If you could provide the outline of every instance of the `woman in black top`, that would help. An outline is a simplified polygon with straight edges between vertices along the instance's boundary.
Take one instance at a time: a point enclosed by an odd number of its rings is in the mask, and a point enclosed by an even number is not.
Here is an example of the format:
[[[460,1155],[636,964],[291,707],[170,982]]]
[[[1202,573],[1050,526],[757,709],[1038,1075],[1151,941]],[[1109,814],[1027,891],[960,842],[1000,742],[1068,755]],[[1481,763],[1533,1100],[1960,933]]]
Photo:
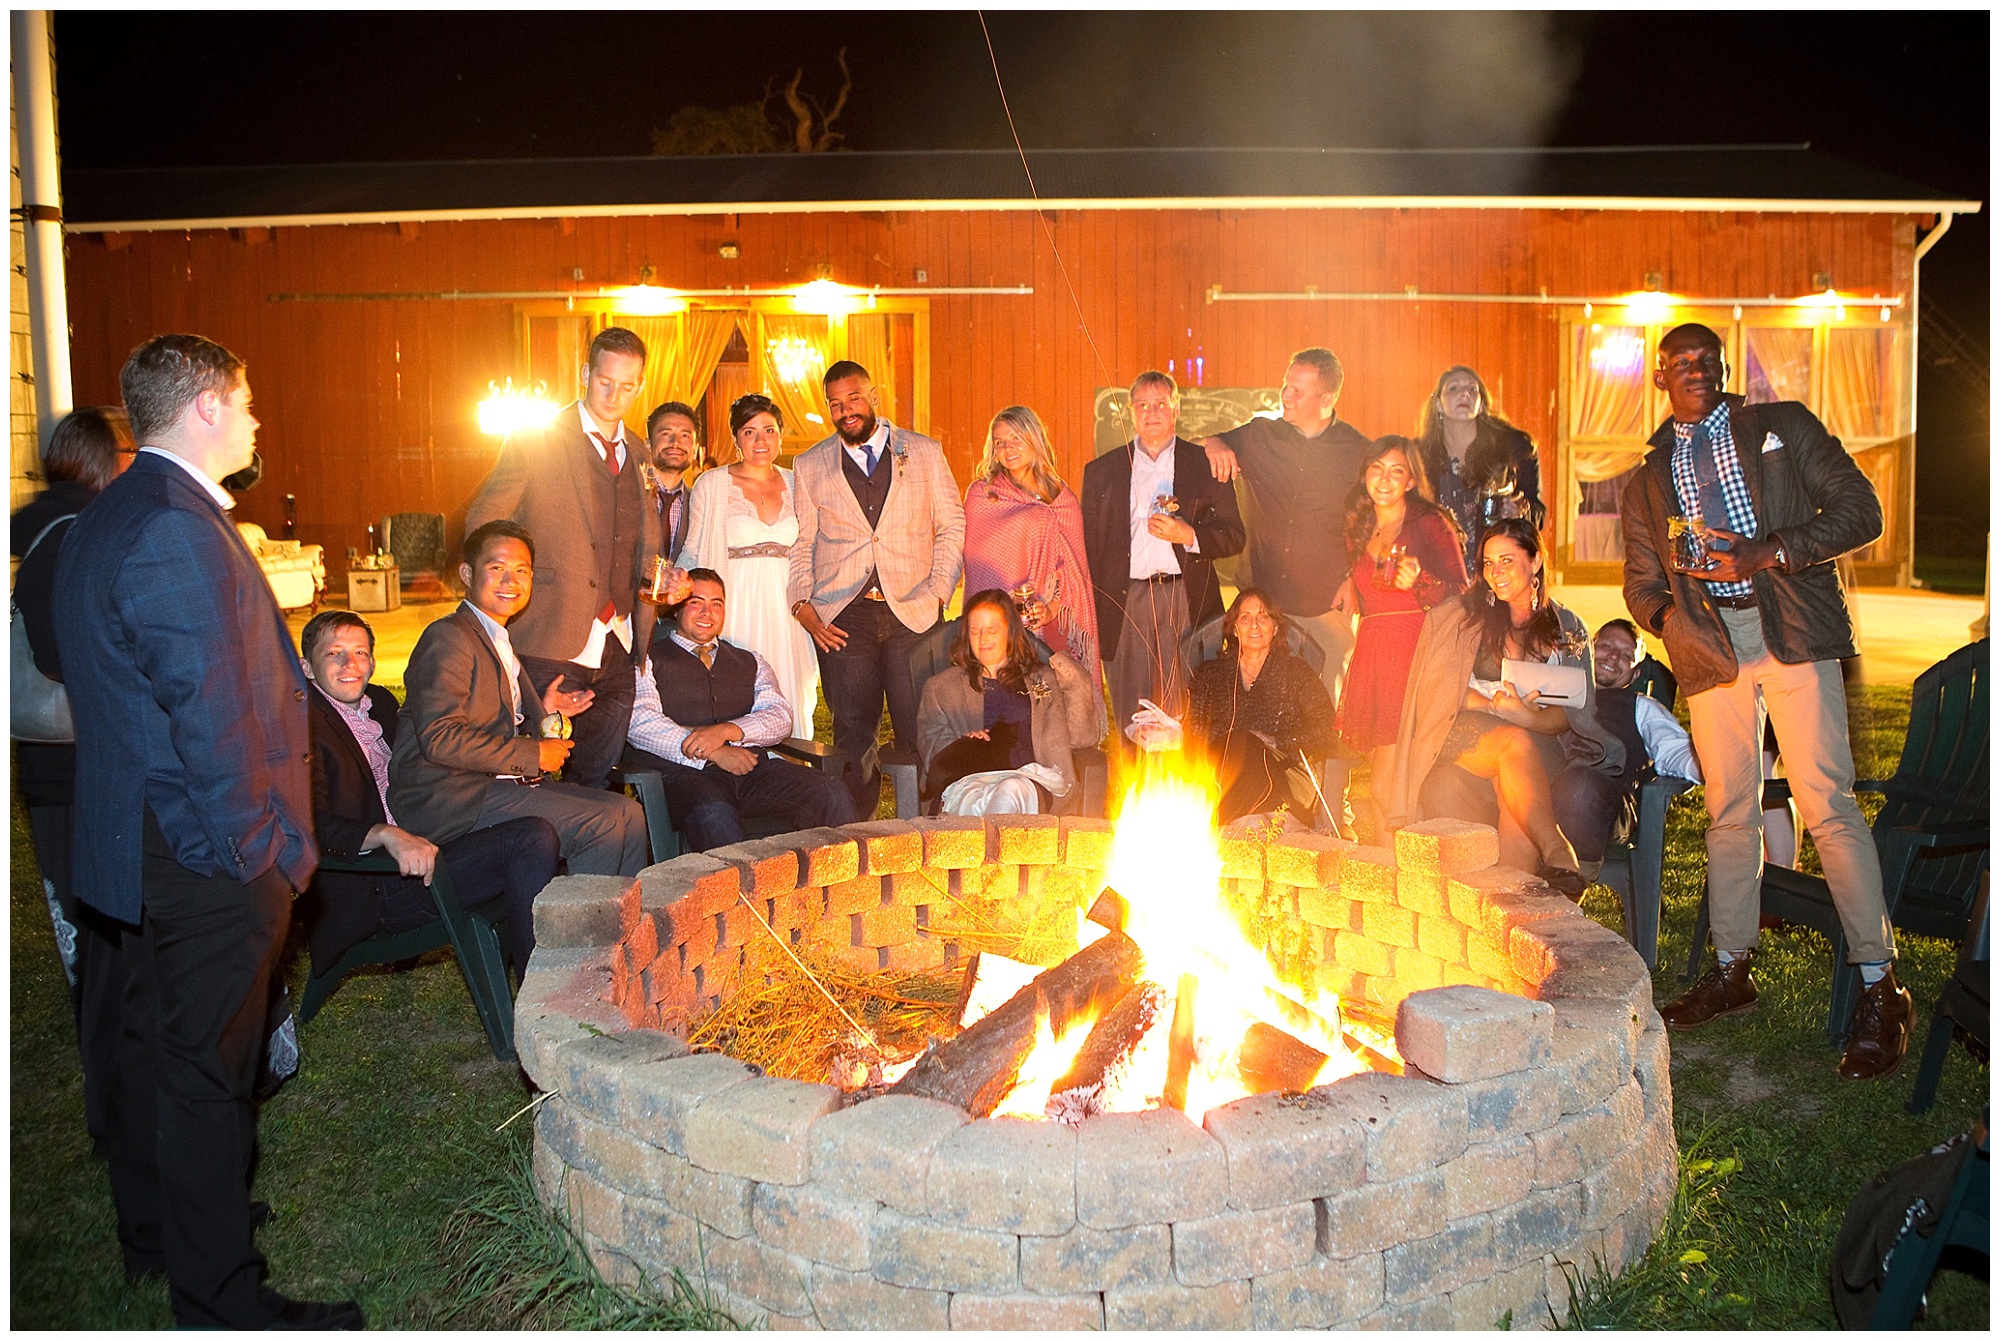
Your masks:
[[[48,487],[12,516],[12,553],[20,562],[13,589],[14,617],[22,622],[36,671],[59,683],[63,675],[55,639],[54,576],[59,550],[78,512],[129,465],[135,452],[123,410],[112,407],[87,407],[75,410],[56,426],[42,462]],[[76,751],[74,744],[33,743],[15,742],[15,785],[25,805],[35,852],[54,924],[57,944],[77,1012],[93,1009],[98,995],[122,992],[123,980],[101,972],[81,983],[90,938],[77,934],[78,906],[70,887],[70,838]],[[102,1089],[86,1087],[87,1121],[93,1135],[104,1129],[96,1109]],[[114,1067],[116,1034],[103,1057],[86,1059],[86,1069]],[[106,1036],[84,1031],[82,1037]]]
[[[1464,540],[1467,574],[1478,574],[1482,538],[1497,520],[1525,517],[1539,531],[1546,523],[1546,508],[1539,491],[1539,464],[1532,438],[1500,416],[1482,379],[1469,367],[1453,366],[1440,377],[1421,414],[1417,431],[1418,449],[1438,504],[1454,516]]]
[[[1304,819],[1320,810],[1312,778],[1303,771],[1325,757],[1334,743],[1334,710],[1319,675],[1288,650],[1281,634],[1282,613],[1263,590],[1251,586],[1240,591],[1225,616],[1223,655],[1195,669],[1187,725],[1191,748],[1205,749],[1217,765],[1223,793],[1216,814],[1222,824],[1247,814],[1268,812],[1285,803]]]

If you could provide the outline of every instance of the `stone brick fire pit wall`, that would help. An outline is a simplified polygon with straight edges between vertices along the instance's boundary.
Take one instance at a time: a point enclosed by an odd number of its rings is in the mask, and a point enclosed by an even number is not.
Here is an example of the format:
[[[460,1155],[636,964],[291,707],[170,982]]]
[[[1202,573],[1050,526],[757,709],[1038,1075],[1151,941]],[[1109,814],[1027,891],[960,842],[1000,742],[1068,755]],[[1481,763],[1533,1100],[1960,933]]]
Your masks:
[[[607,1277],[629,1281],[679,1268],[740,1322],[782,1328],[1285,1328],[1546,1326],[1566,1313],[1569,1271],[1621,1270],[1649,1245],[1673,1195],[1676,1167],[1666,1040],[1640,959],[1622,940],[1522,873],[1498,867],[1492,829],[1440,821],[1401,831],[1393,851],[1311,836],[1225,836],[1225,890],[1329,988],[1393,1014],[1406,1075],[1361,1073],[1303,1094],[1259,1094],[1211,1111],[1199,1127],[1174,1110],[1095,1116],[1080,1126],[969,1116],[937,1101],[890,1095],[846,1107],[834,1086],[770,1077],[721,1053],[691,1054],[674,1031],[733,989],[762,930],[738,896],[740,890],[788,941],[818,945],[860,968],[923,969],[959,959],[952,915],[970,901],[997,919],[1056,900],[1081,906],[1100,889],[1110,836],[1106,822],[1013,816],[988,820],[878,821],[751,842],[654,866],[635,880],[574,876],[553,883],[537,902],[537,950],[516,1008],[521,1064],[549,1098],[537,1111],[534,1165],[539,1196],[566,1215]]]

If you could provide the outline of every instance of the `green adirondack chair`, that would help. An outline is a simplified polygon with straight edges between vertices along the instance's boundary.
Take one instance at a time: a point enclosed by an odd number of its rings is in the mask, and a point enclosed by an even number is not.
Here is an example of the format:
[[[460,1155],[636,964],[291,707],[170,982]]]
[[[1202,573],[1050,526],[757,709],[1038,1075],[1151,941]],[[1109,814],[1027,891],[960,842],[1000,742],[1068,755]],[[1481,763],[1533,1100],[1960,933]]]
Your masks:
[[[1988,761],[1990,640],[1984,639],[1960,649],[1919,676],[1913,689],[1910,725],[1896,773],[1887,780],[1857,780],[1855,790],[1881,793],[1885,802],[1871,829],[1881,862],[1885,898],[1893,926],[1912,933],[1959,941],[1966,935],[1970,912],[1989,858]],[[1859,993],[1859,971],[1846,962],[1847,945],[1825,881],[1792,869],[1766,865],[1760,892],[1763,912],[1821,931],[1833,944],[1831,1005],[1826,1030],[1828,1042],[1839,1047]],[[1706,893],[1697,914],[1687,974],[1697,972],[1710,926]]]
[[[460,903],[445,862],[440,857],[434,868],[430,889],[440,914],[439,920],[404,932],[382,932],[352,947],[331,966],[312,963],[298,1015],[299,1026],[305,1026],[350,972],[367,965],[405,961],[449,943],[453,949],[495,1058],[503,1062],[516,1060],[513,1038],[513,996],[498,935],[492,923],[479,914],[468,912]],[[321,858],[320,872],[393,874],[398,870],[395,860],[379,850],[350,859]]]

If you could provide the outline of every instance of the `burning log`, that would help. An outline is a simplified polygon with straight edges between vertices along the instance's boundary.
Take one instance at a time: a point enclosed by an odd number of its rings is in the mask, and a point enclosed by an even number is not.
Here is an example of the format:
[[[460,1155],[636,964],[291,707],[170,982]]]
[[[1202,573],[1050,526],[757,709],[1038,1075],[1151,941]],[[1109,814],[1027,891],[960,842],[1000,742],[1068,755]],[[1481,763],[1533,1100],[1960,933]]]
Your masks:
[[[1103,1013],[1131,990],[1143,963],[1140,951],[1130,937],[1110,933],[1056,966],[1038,975],[1028,986],[953,1039],[930,1049],[889,1092],[915,1095],[960,1105],[976,1118],[988,1116],[1013,1087],[1044,1023],[1052,1035],[1060,1037],[1077,1021]]]
[[[1238,1050],[1238,1071],[1243,1084],[1252,1094],[1270,1091],[1301,1091],[1311,1088],[1330,1055],[1266,1023],[1259,1021],[1248,1026]]]
[[[1129,917],[1130,903],[1115,890],[1106,887],[1094,901],[1085,919],[1115,933],[1124,931]]]
[[[1175,999],[1175,1008],[1170,1028],[1167,1076],[1162,1098],[1163,1106],[1185,1111],[1189,1082],[1195,1057],[1195,1009],[1198,981],[1193,974],[1182,974],[1179,979]]]
[[[1075,1125],[1099,1111],[1105,1094],[1116,1090],[1146,1034],[1155,1026],[1165,1007],[1165,992],[1155,984],[1140,983],[1095,1024],[1068,1072],[1052,1086],[1045,1112],[1051,1118]]]
[[[969,1028],[1020,992],[1044,970],[1039,967],[989,952],[975,952],[968,961],[953,1018],[961,1029]]]

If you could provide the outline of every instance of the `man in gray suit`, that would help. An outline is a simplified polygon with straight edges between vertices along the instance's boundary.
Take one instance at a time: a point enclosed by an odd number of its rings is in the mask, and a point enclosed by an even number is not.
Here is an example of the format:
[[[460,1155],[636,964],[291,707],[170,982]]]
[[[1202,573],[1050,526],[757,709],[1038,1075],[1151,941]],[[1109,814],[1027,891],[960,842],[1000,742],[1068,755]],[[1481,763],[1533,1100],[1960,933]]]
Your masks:
[[[460,575],[468,594],[458,611],[427,626],[413,651],[406,673],[406,702],[389,772],[389,808],[403,825],[441,845],[465,834],[533,814],[553,825],[571,873],[634,875],[645,865],[648,848],[644,814],[630,797],[549,779],[573,758],[573,741],[544,731],[544,715],[574,718],[594,707],[593,691],[554,683],[538,693],[511,639],[509,622],[529,604],[534,587],[534,542],[522,527],[500,519],[480,526],[466,537]]]
[[[543,543],[541,594],[511,631],[538,696],[557,683],[594,692],[597,710],[578,722],[567,774],[579,786],[602,789],[623,746],[634,692],[633,666],[651,637],[655,612],[635,597],[662,545],[659,513],[646,498],[639,467],[648,449],[622,422],[642,386],[646,347],[633,331],[611,326],[598,334],[589,348],[584,397],[559,411],[545,427],[508,438],[493,469],[467,506],[468,531],[501,517],[518,523]]]
[[[865,367],[843,359],[826,370],[824,384],[835,433],[801,454],[794,465],[794,501],[800,532],[791,552],[789,589],[792,612],[816,643],[837,746],[849,760],[846,780],[860,817],[873,817],[879,800],[878,729],[885,698],[898,745],[915,746],[918,689],[910,684],[910,656],[919,636],[938,622],[960,579],[965,519],[958,489],[939,442],[878,418],[879,396]]]

